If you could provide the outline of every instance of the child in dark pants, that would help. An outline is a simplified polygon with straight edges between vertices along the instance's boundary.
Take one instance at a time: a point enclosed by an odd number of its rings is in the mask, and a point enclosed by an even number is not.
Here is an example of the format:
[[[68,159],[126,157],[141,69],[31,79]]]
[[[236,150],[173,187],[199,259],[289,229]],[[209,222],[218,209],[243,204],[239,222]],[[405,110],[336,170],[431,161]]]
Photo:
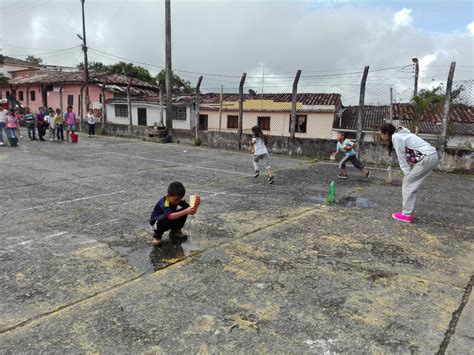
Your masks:
[[[357,157],[355,150],[354,151],[355,144],[346,138],[346,134],[343,132],[338,132],[336,152],[334,152],[332,156],[336,156],[340,152],[344,153],[344,156],[341,160],[339,164],[340,172],[338,175],[339,178],[345,179],[349,176],[347,174],[346,165],[347,161],[351,161],[352,165],[361,171],[367,179],[371,175],[371,171],[366,168],[360,161]]]
[[[167,192],[167,195],[163,196],[157,203],[154,208],[149,222],[154,232],[154,238],[153,245],[157,246],[161,245],[161,240],[164,232],[170,230],[169,237],[176,240],[186,240],[187,236],[181,231],[186,221],[188,215],[195,215],[197,206],[193,208],[183,199],[185,195],[185,189],[182,183],[178,182],[174,182],[169,185]]]

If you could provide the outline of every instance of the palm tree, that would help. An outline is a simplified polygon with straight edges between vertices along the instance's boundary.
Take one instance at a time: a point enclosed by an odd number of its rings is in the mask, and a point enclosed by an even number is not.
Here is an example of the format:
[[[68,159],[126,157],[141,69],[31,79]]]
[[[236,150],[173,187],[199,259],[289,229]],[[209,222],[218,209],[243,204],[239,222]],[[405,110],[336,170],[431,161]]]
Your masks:
[[[425,89],[420,90],[418,94],[412,98],[412,102],[413,106],[412,123],[412,130],[414,130],[415,134],[419,134],[420,124],[426,116],[437,114],[442,112],[444,103],[444,96],[441,92],[442,86],[435,87],[431,90]]]

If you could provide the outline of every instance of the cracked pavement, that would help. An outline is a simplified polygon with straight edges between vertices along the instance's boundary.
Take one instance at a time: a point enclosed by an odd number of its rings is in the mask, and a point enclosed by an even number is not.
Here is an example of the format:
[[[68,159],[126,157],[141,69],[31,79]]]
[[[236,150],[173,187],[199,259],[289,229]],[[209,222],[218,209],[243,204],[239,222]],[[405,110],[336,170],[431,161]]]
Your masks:
[[[1,200],[0,260],[2,265],[0,296],[0,352],[5,354],[50,352],[67,353],[218,353],[222,352],[277,353],[474,353],[474,301],[471,293],[474,271],[473,176],[433,173],[426,180],[419,194],[416,223],[410,225],[391,220],[390,214],[401,207],[401,175],[396,175],[394,185],[384,186],[386,172],[375,168],[369,181],[352,168],[349,179],[337,182],[337,203],[331,207],[323,204],[328,184],[337,172],[337,164],[272,155],[276,184],[268,185],[264,177],[253,179],[251,157],[246,153],[175,144],[158,144],[129,139],[80,135],[79,144],[22,141],[18,148],[0,147],[0,176],[4,184]],[[166,237],[162,248],[153,248],[147,221],[154,203],[164,194],[169,183],[176,180],[183,181],[188,193],[200,193],[203,201],[195,220],[200,230],[193,242],[195,248],[171,243]]]

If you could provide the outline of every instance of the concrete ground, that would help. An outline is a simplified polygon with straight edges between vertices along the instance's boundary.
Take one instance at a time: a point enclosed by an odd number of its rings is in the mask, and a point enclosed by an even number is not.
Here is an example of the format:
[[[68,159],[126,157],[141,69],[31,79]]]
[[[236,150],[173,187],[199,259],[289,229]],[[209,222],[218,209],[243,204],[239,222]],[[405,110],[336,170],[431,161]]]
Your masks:
[[[134,140],[80,135],[79,144],[22,141],[18,148],[0,147],[1,206],[0,261],[2,266],[0,296],[0,352],[5,354],[22,353],[225,353],[229,352],[262,353],[444,353],[459,354],[474,353],[474,295],[469,296],[474,280],[473,176],[435,173],[428,177],[419,194],[417,220],[411,225],[391,220],[390,214],[401,207],[400,175],[391,186],[384,186],[385,171],[376,169],[368,182],[353,168],[349,180],[337,181],[337,203],[331,207],[323,203],[328,185],[338,170],[335,164],[272,155],[276,183],[270,186],[262,176],[254,180],[250,154],[175,144],[156,144]],[[193,223],[199,227],[190,243],[179,245],[166,240],[162,247],[153,249],[147,221],[155,202],[164,194],[169,183],[176,180],[184,182],[188,193],[200,193],[203,203]]]

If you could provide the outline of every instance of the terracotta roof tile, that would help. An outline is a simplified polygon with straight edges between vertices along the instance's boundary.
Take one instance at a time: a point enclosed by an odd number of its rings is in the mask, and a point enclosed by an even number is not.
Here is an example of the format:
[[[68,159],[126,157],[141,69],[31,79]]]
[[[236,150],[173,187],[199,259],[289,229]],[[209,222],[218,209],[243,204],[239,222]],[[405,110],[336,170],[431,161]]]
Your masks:
[[[449,123],[455,134],[462,135],[474,135],[474,106],[454,105],[450,107]],[[389,106],[365,106],[364,114],[363,127],[363,131],[377,131],[381,125],[389,120]],[[357,118],[358,106],[350,106],[345,108],[340,118],[336,115],[333,128],[343,130],[357,130]],[[420,133],[437,134],[441,133],[442,119],[442,112],[430,115],[424,118],[420,125]],[[393,105],[393,119],[402,125],[409,126],[411,122],[411,117],[413,113],[413,108],[411,104],[407,103],[398,103]]]
[[[301,93],[297,95],[297,102],[298,102],[304,105],[323,105],[338,106],[341,101],[341,95],[334,93]],[[275,102],[292,102],[292,94],[289,93],[283,94],[265,93],[267,94],[257,94],[256,96],[252,96],[249,94],[244,94],[244,100],[253,100],[251,99],[260,100],[260,99],[267,100],[271,100]],[[220,101],[220,93],[207,93],[201,95],[200,100],[201,104],[218,104]],[[229,101],[234,102],[239,100],[239,94],[233,93],[223,93],[223,101]]]
[[[48,71],[41,71],[39,72],[30,73],[30,75],[19,76],[10,80],[11,85],[42,84],[52,84],[50,85],[65,83],[80,83],[84,82],[84,72],[78,72],[80,71],[72,72]],[[90,73],[90,83],[100,83],[105,82],[110,85],[115,85],[126,86],[128,82],[129,78],[126,76],[118,74],[108,74]],[[158,90],[157,86],[131,77],[131,84],[132,86]]]
[[[39,65],[23,60],[20,59],[7,56],[4,56],[3,63],[4,65],[19,66],[35,68],[39,67]]]

